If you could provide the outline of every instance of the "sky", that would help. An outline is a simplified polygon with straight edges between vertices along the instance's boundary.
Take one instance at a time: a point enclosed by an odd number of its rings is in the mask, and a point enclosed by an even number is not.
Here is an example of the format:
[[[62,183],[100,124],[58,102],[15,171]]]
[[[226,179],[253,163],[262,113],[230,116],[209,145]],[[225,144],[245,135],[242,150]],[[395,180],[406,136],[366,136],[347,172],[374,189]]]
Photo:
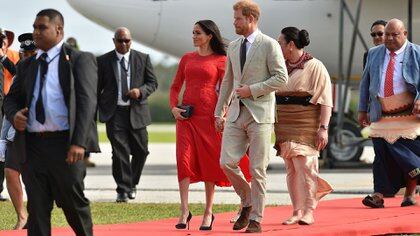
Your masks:
[[[58,10],[63,14],[65,21],[65,40],[69,37],[74,37],[77,39],[80,49],[84,51],[89,51],[95,54],[103,54],[113,49],[114,47],[112,40],[114,33],[106,29],[89,20],[77,12],[68,4],[66,0],[0,0],[1,4],[0,7],[1,11],[0,18],[0,27],[6,29],[13,31],[15,34],[15,38],[12,49],[19,49],[19,43],[17,40],[18,35],[28,32],[32,32],[32,27],[36,14],[41,10],[47,8],[53,8]],[[175,58],[171,57],[138,43],[133,43],[131,48],[150,54],[153,63],[158,63],[162,61],[170,64],[176,62]]]

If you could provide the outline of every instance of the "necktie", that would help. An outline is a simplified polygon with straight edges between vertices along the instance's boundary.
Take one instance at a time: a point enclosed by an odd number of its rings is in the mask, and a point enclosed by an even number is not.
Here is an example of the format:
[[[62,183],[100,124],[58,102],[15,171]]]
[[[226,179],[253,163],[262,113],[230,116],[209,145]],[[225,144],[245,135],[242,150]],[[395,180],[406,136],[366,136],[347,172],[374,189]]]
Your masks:
[[[48,63],[46,59],[48,55],[47,53],[43,53],[38,59],[39,71],[40,78],[39,79],[40,83],[38,96],[36,103],[36,119],[39,123],[44,124],[45,122],[45,112],[43,104],[43,100],[42,93],[43,87],[45,80],[46,74],[48,70]]]
[[[245,38],[242,43],[241,46],[240,55],[241,71],[242,73],[244,65],[246,61],[246,50],[247,52],[246,43],[249,41]]]
[[[125,64],[125,60],[124,56],[120,61],[121,71],[120,77],[121,81],[121,83],[122,100],[127,103],[128,99],[128,95],[127,97],[128,90],[127,73],[128,71]]]
[[[395,67],[394,69],[395,63],[395,52],[390,52],[390,58],[386,71],[384,87],[384,97],[388,97],[394,95],[393,86],[393,78]]]

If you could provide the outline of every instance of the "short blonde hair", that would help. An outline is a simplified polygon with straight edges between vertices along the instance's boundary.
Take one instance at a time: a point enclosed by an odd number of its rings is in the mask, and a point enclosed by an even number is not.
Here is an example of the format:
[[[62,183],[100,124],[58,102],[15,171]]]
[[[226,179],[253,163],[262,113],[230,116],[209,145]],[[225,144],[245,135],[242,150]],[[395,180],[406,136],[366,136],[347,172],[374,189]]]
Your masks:
[[[254,2],[250,0],[240,0],[234,4],[233,8],[235,11],[241,9],[244,16],[248,17],[252,15],[256,20],[257,21],[258,21],[260,14],[260,7]]]

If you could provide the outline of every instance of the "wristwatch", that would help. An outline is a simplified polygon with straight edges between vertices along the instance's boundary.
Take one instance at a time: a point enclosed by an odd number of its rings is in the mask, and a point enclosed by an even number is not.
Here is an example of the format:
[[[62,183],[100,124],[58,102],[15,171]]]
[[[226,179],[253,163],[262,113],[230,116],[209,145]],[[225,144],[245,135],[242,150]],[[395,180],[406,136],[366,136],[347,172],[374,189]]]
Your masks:
[[[326,125],[320,125],[319,128],[321,129],[328,130],[328,127],[330,126]]]

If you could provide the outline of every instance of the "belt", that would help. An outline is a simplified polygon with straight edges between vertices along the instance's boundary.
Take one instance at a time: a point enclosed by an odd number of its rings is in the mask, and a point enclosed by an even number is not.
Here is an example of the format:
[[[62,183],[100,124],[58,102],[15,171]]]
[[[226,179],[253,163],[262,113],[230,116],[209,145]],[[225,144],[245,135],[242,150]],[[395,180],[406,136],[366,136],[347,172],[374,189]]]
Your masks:
[[[306,106],[310,104],[310,100],[312,99],[312,96],[304,96],[306,97],[298,96],[277,96],[276,94],[276,104],[279,105],[279,104],[286,105],[291,105],[289,104],[297,105],[301,105]]]
[[[117,105],[117,109],[124,110],[130,110],[130,105],[124,106]]]
[[[48,138],[58,138],[65,137],[69,135],[69,130],[64,130],[62,131],[56,131],[48,132],[50,131],[44,132],[27,132],[26,134],[30,137]]]

